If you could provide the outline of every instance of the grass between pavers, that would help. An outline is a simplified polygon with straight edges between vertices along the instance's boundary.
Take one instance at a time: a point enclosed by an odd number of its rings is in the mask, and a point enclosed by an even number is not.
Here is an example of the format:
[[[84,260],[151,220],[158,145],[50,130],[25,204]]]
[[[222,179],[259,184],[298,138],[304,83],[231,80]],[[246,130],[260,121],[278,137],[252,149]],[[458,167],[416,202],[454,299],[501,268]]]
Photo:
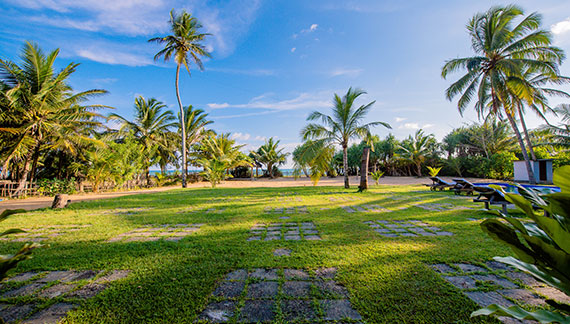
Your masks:
[[[47,225],[92,225],[81,230],[61,235],[43,242],[50,245],[37,250],[33,259],[21,263],[15,272],[76,269],[95,270],[132,269],[128,278],[112,284],[97,296],[85,301],[66,318],[69,323],[191,323],[208,303],[217,284],[232,270],[246,268],[295,268],[312,270],[324,267],[338,267],[337,281],[348,289],[352,305],[367,323],[499,323],[491,318],[469,318],[470,313],[479,308],[457,289],[445,281],[427,265],[437,263],[471,262],[479,265],[497,255],[511,255],[510,250],[487,237],[481,230],[478,222],[466,219],[490,217],[488,213],[478,210],[429,211],[413,205],[418,203],[447,204],[475,207],[470,198],[459,198],[447,192],[431,192],[418,186],[377,186],[364,193],[355,193],[356,189],[345,190],[338,187],[259,188],[237,189],[180,189],[164,192],[77,203],[64,210],[42,210],[11,216],[1,227],[40,228]],[[251,227],[258,223],[283,222],[278,219],[285,214],[264,214],[265,207],[289,207],[307,206],[309,214],[286,214],[291,222],[313,221],[321,234],[322,241],[246,241]],[[200,230],[178,242],[131,242],[107,243],[107,239],[146,225],[184,224],[204,223]],[[455,234],[455,236],[383,238],[363,221],[380,220],[420,220]],[[356,206],[364,204],[375,204],[396,211],[384,213],[362,212],[347,213],[341,206]],[[272,250],[285,247],[293,250],[290,257],[275,257]],[[23,243],[3,243],[0,253],[12,252]],[[330,201],[330,197],[354,196],[360,199]],[[226,208],[222,213],[205,213],[210,208]],[[128,208],[142,208],[126,214]]]

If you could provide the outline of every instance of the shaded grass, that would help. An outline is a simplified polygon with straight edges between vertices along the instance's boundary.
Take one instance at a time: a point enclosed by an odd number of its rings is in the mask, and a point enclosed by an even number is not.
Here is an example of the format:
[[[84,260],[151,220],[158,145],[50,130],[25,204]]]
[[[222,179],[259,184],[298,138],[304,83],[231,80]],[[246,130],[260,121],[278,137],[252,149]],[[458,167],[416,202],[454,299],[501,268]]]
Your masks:
[[[351,302],[367,323],[498,323],[492,318],[470,318],[469,314],[478,307],[458,290],[439,277],[427,264],[445,262],[484,262],[497,255],[511,255],[507,248],[496,243],[482,233],[477,222],[466,220],[470,217],[489,217],[487,213],[477,210],[427,211],[412,205],[419,203],[449,203],[459,206],[476,207],[469,198],[459,199],[446,192],[430,192],[418,186],[379,186],[360,194],[336,187],[260,188],[238,189],[180,189],[164,192],[77,203],[64,210],[41,210],[13,216],[3,223],[1,229],[12,227],[40,227],[44,225],[91,224],[86,228],[54,238],[44,247],[34,253],[34,258],[19,265],[17,271],[85,269],[129,269],[133,271],[127,279],[116,283],[94,298],[87,300],[66,319],[71,323],[191,323],[207,304],[216,285],[229,271],[241,268],[293,268],[314,269],[322,267],[338,267],[338,282],[346,286],[350,293]],[[256,223],[285,222],[289,221],[313,221],[322,237],[321,241],[246,241],[251,227]],[[109,238],[145,225],[179,224],[204,223],[200,230],[179,242],[150,242],[106,243]],[[379,220],[421,220],[456,234],[449,237],[418,237],[382,238],[362,221]],[[389,213],[346,213],[340,206],[375,204],[388,208],[410,207]],[[309,214],[264,214],[264,207],[303,206],[308,206]],[[288,248],[293,251],[291,257],[274,257],[272,251],[277,248]],[[133,214],[113,213],[116,208],[126,209],[139,207],[150,208]],[[22,243],[2,244],[1,253],[13,251]],[[329,201],[330,197],[353,197],[361,199],[349,201]],[[206,213],[207,208],[226,208],[223,213]],[[279,216],[290,216],[290,220],[279,221]],[[393,200],[389,197],[399,197],[404,199]]]

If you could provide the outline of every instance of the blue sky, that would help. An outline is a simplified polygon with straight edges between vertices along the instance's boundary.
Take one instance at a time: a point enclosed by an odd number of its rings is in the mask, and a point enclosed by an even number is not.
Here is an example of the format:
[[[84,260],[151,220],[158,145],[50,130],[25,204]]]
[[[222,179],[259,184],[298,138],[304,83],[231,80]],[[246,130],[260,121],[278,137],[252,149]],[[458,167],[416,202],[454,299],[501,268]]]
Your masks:
[[[464,25],[475,12],[487,10],[492,5],[512,3],[507,1],[420,0],[398,1],[360,1],[236,0],[214,1],[123,0],[0,0],[0,57],[16,61],[24,40],[36,41],[46,50],[60,49],[60,68],[72,62],[82,63],[71,80],[74,88],[80,90],[102,88],[111,92],[96,102],[116,107],[115,112],[127,117],[131,116],[135,96],[154,97],[164,102],[176,113],[177,109],[174,87],[175,63],[153,62],[153,57],[160,47],[146,42],[148,38],[168,34],[168,13],[172,8],[188,10],[204,24],[204,31],[214,34],[206,41],[213,57],[205,62],[205,71],[192,70],[192,76],[181,74],[182,103],[205,109],[215,123],[211,126],[218,132],[232,132],[239,143],[247,144],[245,150],[259,147],[267,137],[277,137],[289,152],[300,143],[299,131],[305,124],[306,117],[312,110],[329,111],[334,93],[344,94],[350,86],[362,88],[369,93],[358,103],[377,101],[368,119],[389,122],[396,137],[403,138],[421,128],[441,138],[453,128],[477,119],[471,112],[460,116],[454,103],[447,102],[443,93],[455,76],[446,81],[441,79],[440,70],[445,60],[471,54],[470,42]],[[528,12],[537,11],[543,14],[543,27],[553,31],[556,44],[570,54],[570,2],[557,0],[515,1]],[[570,63],[566,62],[562,68],[563,75],[570,75]],[[383,138],[389,131],[379,127],[374,131]],[[534,128],[541,122],[531,116],[528,123]]]

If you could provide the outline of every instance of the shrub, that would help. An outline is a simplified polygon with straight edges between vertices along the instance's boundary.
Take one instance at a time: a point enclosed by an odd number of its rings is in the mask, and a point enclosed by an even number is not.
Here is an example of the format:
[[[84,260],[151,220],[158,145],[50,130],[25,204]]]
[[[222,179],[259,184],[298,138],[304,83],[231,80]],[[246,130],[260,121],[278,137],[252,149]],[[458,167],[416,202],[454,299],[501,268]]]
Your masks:
[[[378,182],[380,178],[384,175],[384,172],[379,170],[375,172],[372,172],[371,175],[374,180],[375,180],[375,184],[378,185]]]
[[[242,166],[238,166],[230,172],[234,178],[251,178],[252,172],[251,174],[251,169],[248,167]]]
[[[42,179],[38,181],[38,191],[37,189],[38,194],[46,196],[52,196],[58,194],[72,194],[76,192],[76,187],[75,178],[72,178],[68,180],[50,179]]]
[[[516,155],[512,152],[500,152],[492,155],[490,161],[491,171],[489,177],[497,179],[512,179],[514,171],[513,161],[517,161]]]
[[[427,168],[429,171],[429,175],[432,177],[436,177],[440,171],[441,171],[442,167],[433,167],[427,166]]]
[[[528,216],[531,220],[523,222],[499,211],[495,211],[505,222],[495,219],[487,219],[481,223],[482,229],[493,239],[509,246],[517,257],[495,257],[494,259],[509,265],[530,274],[539,280],[558,289],[569,296],[570,294],[570,165],[555,170],[554,175],[554,183],[561,188],[562,192],[540,196],[532,189],[528,190],[521,186],[517,186],[520,194],[503,193],[508,201],[514,204]],[[518,306],[505,307],[494,304],[474,312],[470,316],[491,315],[512,317],[521,320],[536,320],[542,323],[570,323],[570,305],[561,304],[553,300],[545,301],[558,312],[548,310],[528,311]],[[495,188],[502,191],[501,187]]]

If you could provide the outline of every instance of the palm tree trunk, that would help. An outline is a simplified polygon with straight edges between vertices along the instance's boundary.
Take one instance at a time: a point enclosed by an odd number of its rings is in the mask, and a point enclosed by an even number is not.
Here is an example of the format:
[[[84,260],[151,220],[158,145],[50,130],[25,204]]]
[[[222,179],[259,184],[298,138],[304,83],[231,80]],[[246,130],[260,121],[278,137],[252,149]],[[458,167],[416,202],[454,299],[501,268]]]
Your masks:
[[[181,134],[182,138],[182,153],[181,151],[182,157],[182,189],[187,187],[187,172],[186,149],[186,136],[185,121],[184,110],[181,101],[179,90],[179,79],[180,65],[178,63],[176,73],[176,79],[175,84],[177,100],[179,105],[180,111]]]
[[[347,148],[347,144],[343,144],[342,146],[343,150],[343,158],[344,178],[344,185],[345,189],[351,188],[350,187],[349,182],[348,169],[348,165]]]
[[[525,138],[531,157],[532,161],[536,161],[536,155],[535,155],[528,131],[524,118],[520,104],[519,103],[518,109],[521,125],[523,129],[524,135],[525,133]]]
[[[24,163],[24,168],[18,183],[17,189],[13,192],[12,196],[14,197],[18,197],[25,191],[25,187],[27,183],[27,179],[30,171],[31,165],[31,161],[33,153],[33,150],[31,150],[28,155],[26,155]]]
[[[268,163],[267,165],[269,178],[272,179],[273,179],[273,165],[272,163]]]
[[[509,112],[506,112],[507,118],[508,119],[510,124],[514,131],[520,146],[527,170],[528,175],[530,184],[535,184],[536,182],[533,170],[531,166],[528,154],[526,150],[524,142],[519,130],[513,117]]]
[[[416,164],[418,177],[422,177],[421,168],[421,162],[419,162]]]
[[[360,172],[361,174],[360,187],[359,185],[360,190],[363,190],[368,189],[368,174],[369,156],[370,148],[366,146],[364,146],[363,150],[363,154],[361,164],[361,168]]]

